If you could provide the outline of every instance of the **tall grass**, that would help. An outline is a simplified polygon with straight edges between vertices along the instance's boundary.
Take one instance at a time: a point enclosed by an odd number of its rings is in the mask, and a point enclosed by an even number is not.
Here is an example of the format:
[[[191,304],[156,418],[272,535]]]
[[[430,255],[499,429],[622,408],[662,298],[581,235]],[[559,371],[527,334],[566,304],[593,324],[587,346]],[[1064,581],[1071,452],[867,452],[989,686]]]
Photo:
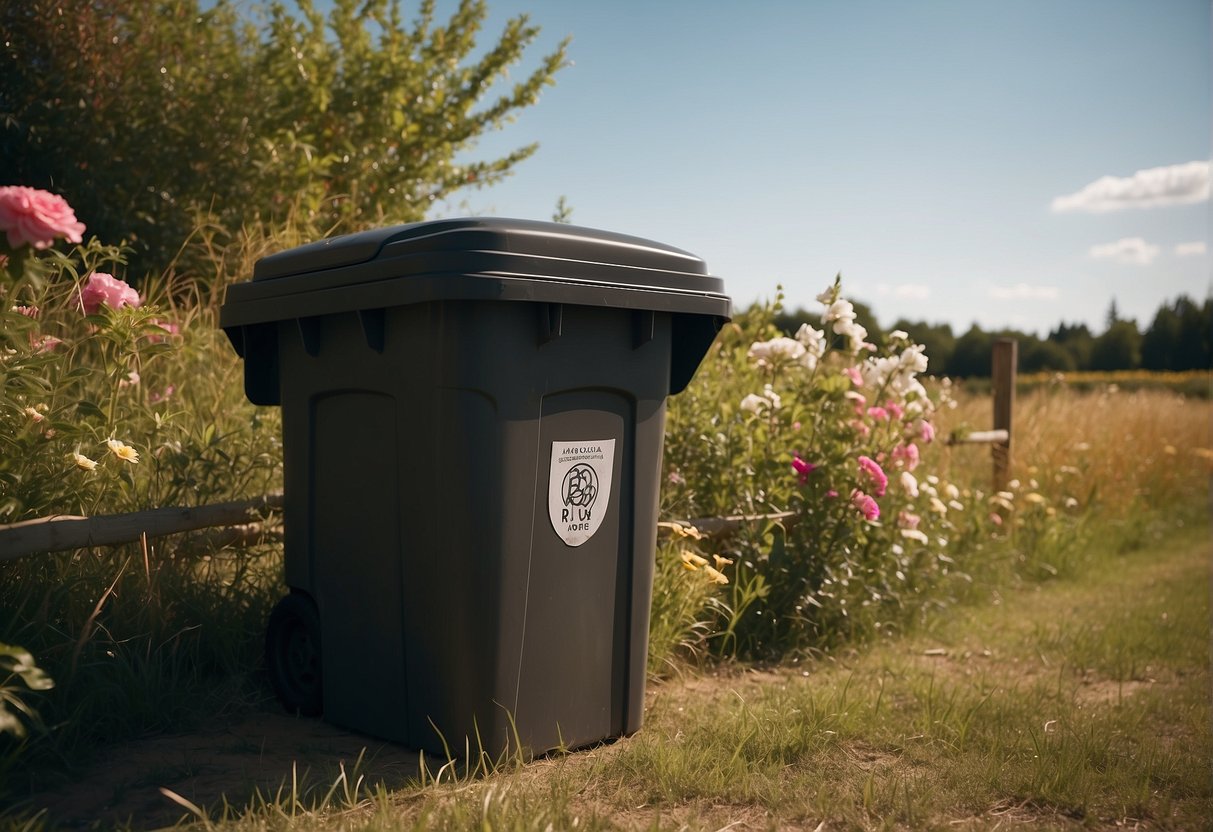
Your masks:
[[[1129,515],[1156,512],[1187,521],[1207,509],[1209,477],[1213,470],[1213,405],[1206,399],[1194,399],[1163,389],[1140,389],[1129,392],[1107,387],[1088,393],[1060,383],[1017,396],[1013,420],[1013,476],[1023,483],[1035,482],[1034,487],[1057,504],[1074,497],[1084,510],[1095,510],[1101,519],[1114,523],[1128,522]],[[947,475],[977,488],[989,485],[992,471],[989,455],[982,446],[935,446],[931,449]],[[956,396],[958,407],[940,412],[941,435],[958,428],[985,429],[991,426],[991,405],[989,396],[970,396],[961,391]]]

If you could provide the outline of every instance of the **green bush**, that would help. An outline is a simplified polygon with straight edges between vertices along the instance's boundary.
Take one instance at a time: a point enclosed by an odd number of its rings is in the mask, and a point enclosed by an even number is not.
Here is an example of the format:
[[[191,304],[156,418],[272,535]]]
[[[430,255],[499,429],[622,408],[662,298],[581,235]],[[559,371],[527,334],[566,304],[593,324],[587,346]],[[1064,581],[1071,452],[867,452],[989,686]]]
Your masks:
[[[205,215],[232,233],[249,224],[275,229],[288,217],[312,239],[370,225],[421,220],[434,203],[461,190],[496,183],[537,148],[529,144],[500,158],[465,161],[480,137],[512,120],[516,112],[534,103],[566,60],[563,42],[520,81],[506,86],[508,69],[520,62],[539,30],[524,16],[514,17],[488,49],[477,50],[477,38],[488,11],[484,0],[464,0],[446,22],[436,22],[434,0],[422,1],[411,24],[402,19],[399,0],[336,0],[326,20],[308,0],[296,0],[294,11],[277,1],[245,17],[227,0],[204,9],[198,0],[34,0],[0,4],[0,154],[9,180],[65,195],[102,239],[130,241],[144,270],[158,272],[170,264]]]

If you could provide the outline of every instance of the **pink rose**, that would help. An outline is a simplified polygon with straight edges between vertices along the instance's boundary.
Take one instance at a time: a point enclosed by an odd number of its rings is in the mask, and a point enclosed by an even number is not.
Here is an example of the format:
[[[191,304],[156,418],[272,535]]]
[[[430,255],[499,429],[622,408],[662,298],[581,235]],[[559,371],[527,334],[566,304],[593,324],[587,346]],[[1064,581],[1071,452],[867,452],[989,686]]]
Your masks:
[[[853,506],[860,511],[866,520],[873,521],[879,518],[880,514],[880,510],[878,505],[872,497],[857,489],[852,495],[851,501]]]
[[[886,402],[886,408],[893,419],[900,421],[904,415],[904,408],[899,403],[890,400]]]
[[[124,306],[138,307],[141,303],[138,293],[123,281],[105,273],[92,272],[85,286],[80,292],[80,303],[82,311],[87,315],[96,314],[103,305],[113,309],[118,309]]]
[[[889,413],[885,408],[877,406],[867,408],[867,415],[874,420],[879,421],[887,421],[889,418]]]
[[[35,249],[47,249],[57,237],[63,237],[70,243],[80,243],[85,226],[77,220],[73,210],[63,198],[49,192],[23,186],[2,186],[0,190],[0,230],[6,231],[8,243],[14,249],[28,243]]]
[[[861,473],[868,480],[871,485],[876,497],[880,497],[885,494],[889,480],[878,463],[866,456],[860,455],[857,460]]]
[[[844,368],[843,372],[857,388],[863,386],[863,378],[858,368],[852,366]]]
[[[898,517],[898,527],[908,529],[917,529],[922,517],[918,515],[904,510],[899,512]]]

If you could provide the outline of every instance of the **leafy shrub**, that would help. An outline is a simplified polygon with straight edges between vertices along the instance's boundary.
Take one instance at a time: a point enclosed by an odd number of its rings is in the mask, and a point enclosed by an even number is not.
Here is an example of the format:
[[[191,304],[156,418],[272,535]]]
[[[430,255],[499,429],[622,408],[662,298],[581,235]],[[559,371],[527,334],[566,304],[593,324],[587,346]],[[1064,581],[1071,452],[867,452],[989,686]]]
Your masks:
[[[32,0],[0,5],[0,155],[10,178],[66,195],[103,239],[131,241],[148,271],[157,272],[173,260],[204,214],[232,233],[252,223],[275,229],[289,216],[313,238],[362,226],[422,219],[432,204],[464,188],[494,184],[537,149],[532,143],[497,159],[464,161],[480,136],[500,128],[537,99],[565,61],[565,44],[543,57],[529,75],[503,89],[508,70],[519,62],[540,31],[523,16],[511,19],[496,42],[478,52],[477,37],[488,12],[484,0],[463,0],[448,20],[436,23],[434,0],[422,1],[411,24],[403,21],[399,0],[336,0],[327,19],[307,0],[295,0],[295,12],[275,1],[262,11],[260,29],[226,0],[211,5],[192,0]]]

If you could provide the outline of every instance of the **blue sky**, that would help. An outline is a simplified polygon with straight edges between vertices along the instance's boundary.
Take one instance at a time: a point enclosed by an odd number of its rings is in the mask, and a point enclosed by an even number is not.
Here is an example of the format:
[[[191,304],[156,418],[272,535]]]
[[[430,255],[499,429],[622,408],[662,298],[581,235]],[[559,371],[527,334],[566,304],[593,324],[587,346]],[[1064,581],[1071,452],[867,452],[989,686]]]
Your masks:
[[[544,28],[534,56],[570,34],[570,65],[539,102],[505,129],[481,141],[474,155],[496,155],[533,140],[542,146],[508,181],[440,207],[434,216],[473,213],[547,219],[561,194],[573,205],[573,223],[643,236],[689,250],[706,260],[740,305],[771,296],[782,283],[789,305],[816,308],[813,297],[841,271],[847,295],[870,303],[885,326],[899,316],[951,323],[954,328],[1010,326],[1043,333],[1063,319],[1101,329],[1110,301],[1145,327],[1159,304],[1184,292],[1202,299],[1210,289],[1210,5],[1209,0],[964,2],[574,2],[570,0],[491,0],[485,39],[496,35],[507,17],[524,12]]]

